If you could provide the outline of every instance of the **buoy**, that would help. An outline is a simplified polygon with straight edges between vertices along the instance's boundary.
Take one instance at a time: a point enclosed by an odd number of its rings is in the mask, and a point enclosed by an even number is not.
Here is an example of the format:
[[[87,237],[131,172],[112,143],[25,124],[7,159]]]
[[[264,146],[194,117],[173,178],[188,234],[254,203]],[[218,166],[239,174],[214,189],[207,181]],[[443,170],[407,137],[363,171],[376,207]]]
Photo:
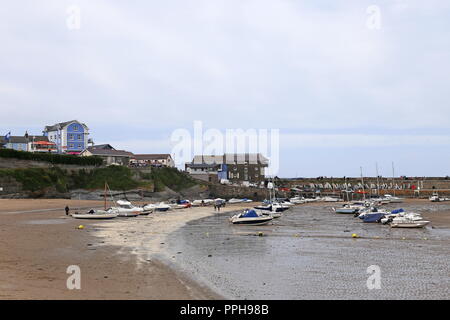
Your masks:
[[[426,237],[422,239],[424,240],[429,240],[426,238]]]
[[[84,226],[83,225],[79,225],[78,228],[79,229],[84,229]]]
[[[352,238],[359,238],[359,236],[355,233],[353,233],[352,236]]]
[[[258,235],[258,236],[262,237],[264,235],[263,232],[259,232]]]
[[[403,236],[402,240],[406,240],[405,236],[404,238]]]

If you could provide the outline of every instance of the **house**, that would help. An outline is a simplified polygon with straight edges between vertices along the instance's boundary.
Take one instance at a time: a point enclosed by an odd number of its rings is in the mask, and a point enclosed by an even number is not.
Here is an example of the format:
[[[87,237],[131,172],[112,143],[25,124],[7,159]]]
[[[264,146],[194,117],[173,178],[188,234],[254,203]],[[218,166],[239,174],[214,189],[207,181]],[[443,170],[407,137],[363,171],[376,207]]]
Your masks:
[[[265,179],[265,168],[268,167],[268,159],[260,154],[250,154],[226,154],[217,156],[215,155],[199,155],[195,156],[192,162],[185,164],[185,169],[192,177],[203,180],[210,181],[219,180],[217,181],[228,180],[237,183],[247,182],[257,184],[263,182]]]
[[[55,143],[58,153],[78,154],[87,148],[88,142],[89,128],[85,124],[80,122],[76,120],[71,121],[63,122],[55,124],[50,126],[46,126],[43,132],[44,136],[48,137],[49,141]]]
[[[4,148],[18,150],[16,151],[39,152],[56,152],[56,145],[53,143],[48,141],[48,137],[42,136],[30,135],[26,132],[24,136],[12,136],[9,134],[4,137],[0,137],[0,143]]]
[[[122,165],[126,166],[130,164],[130,159],[134,156],[133,153],[123,150],[118,150],[114,149],[111,145],[99,145],[97,146],[91,146],[87,148],[80,153],[80,156],[97,156],[101,157],[104,161],[104,165]]]
[[[28,141],[26,137],[24,136],[15,136],[7,135],[5,136],[0,138],[0,143],[7,149],[13,149],[19,151],[28,151]]]
[[[170,154],[135,154],[130,163],[133,166],[140,167],[144,166],[163,167],[175,167],[175,163]]]

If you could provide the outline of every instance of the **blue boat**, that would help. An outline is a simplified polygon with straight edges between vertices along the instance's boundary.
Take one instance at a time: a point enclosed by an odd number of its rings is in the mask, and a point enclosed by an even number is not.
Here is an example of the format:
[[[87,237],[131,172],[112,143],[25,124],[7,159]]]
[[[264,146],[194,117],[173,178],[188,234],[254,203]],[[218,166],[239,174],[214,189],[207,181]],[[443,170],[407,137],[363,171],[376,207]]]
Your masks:
[[[371,213],[367,213],[363,218],[363,222],[370,223],[374,223],[374,222],[378,223],[385,215],[384,213],[372,212]]]

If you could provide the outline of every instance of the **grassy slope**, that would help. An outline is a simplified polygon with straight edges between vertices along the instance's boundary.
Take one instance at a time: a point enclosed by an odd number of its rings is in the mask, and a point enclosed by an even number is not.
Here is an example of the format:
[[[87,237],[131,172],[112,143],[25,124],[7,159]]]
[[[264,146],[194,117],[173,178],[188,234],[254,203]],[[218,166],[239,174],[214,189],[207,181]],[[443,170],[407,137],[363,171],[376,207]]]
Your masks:
[[[153,170],[151,174],[141,174],[139,179],[133,178],[133,171],[128,168],[119,166],[111,166],[104,168],[98,168],[91,170],[82,170],[71,172],[58,167],[48,168],[0,169],[0,178],[11,178],[22,184],[24,190],[29,191],[38,191],[53,187],[60,192],[67,192],[73,189],[102,189],[106,180],[112,190],[128,190],[138,188],[149,188],[154,185],[156,191],[162,191],[166,186],[177,191],[190,187],[196,184],[190,177],[172,168],[162,168]]]

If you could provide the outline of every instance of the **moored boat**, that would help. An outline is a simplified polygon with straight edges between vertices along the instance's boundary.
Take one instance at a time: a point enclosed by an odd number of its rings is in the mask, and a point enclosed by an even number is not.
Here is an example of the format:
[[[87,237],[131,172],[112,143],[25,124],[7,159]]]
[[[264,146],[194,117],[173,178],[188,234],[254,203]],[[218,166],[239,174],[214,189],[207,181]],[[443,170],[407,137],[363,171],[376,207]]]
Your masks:
[[[111,209],[103,210],[90,209],[87,213],[80,213],[76,212],[73,214],[71,214],[72,217],[76,219],[90,219],[97,220],[112,219],[117,217],[118,213],[110,208]]]
[[[253,225],[262,225],[267,224],[273,220],[273,217],[270,215],[265,215],[253,209],[247,209],[242,212],[233,216],[229,219],[232,224]]]

